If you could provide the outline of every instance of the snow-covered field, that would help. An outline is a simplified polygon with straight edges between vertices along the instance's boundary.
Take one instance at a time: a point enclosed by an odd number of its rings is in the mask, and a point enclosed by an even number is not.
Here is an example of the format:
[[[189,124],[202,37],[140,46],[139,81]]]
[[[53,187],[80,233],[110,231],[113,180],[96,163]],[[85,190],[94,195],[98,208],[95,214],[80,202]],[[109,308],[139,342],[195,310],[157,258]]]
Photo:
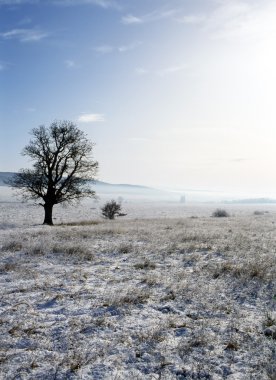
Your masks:
[[[54,208],[56,226],[42,226],[43,208],[26,204],[6,202],[0,205],[0,379],[93,379],[230,379],[254,379],[259,380],[276,379],[276,316],[275,312],[276,294],[275,282],[276,222],[276,209],[271,206],[249,207],[228,206],[231,218],[210,218],[215,205],[189,205],[173,203],[125,203],[122,208],[128,215],[113,221],[101,220],[98,203],[88,202],[74,208]],[[254,210],[267,211],[255,214]]]

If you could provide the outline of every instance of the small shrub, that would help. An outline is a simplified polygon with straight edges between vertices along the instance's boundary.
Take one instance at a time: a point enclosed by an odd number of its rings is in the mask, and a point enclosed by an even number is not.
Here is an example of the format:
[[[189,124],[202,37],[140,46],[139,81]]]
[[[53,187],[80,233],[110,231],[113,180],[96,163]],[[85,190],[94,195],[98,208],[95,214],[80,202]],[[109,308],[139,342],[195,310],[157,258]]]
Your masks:
[[[256,210],[256,212],[255,210],[253,214],[256,215],[263,215],[266,213],[263,211]]]
[[[144,262],[141,262],[134,265],[134,268],[138,270],[139,269],[154,269],[156,268],[156,264],[147,259],[145,259]]]
[[[8,242],[2,246],[2,251],[9,251],[13,252],[20,251],[23,247],[21,242],[14,240],[15,241],[11,240],[13,241]]]
[[[227,342],[225,349],[226,350],[230,350],[237,351],[239,349],[239,345],[238,341],[232,338]]]
[[[124,291],[115,293],[109,297],[107,298],[103,304],[103,306],[108,306],[119,307],[128,305],[132,305],[143,304],[147,302],[150,297],[150,293],[148,290],[144,289],[131,288]]]
[[[44,255],[50,253],[49,246],[42,242],[40,243],[36,243],[32,245],[30,245],[27,249],[27,253],[31,255]]]
[[[131,252],[133,250],[133,246],[130,244],[121,244],[117,249],[118,253],[126,254]]]
[[[141,304],[146,303],[149,297],[150,297],[150,293],[146,290],[135,291],[137,293],[129,292],[125,295],[124,295],[118,300],[118,304],[120,305],[129,304]]]
[[[61,253],[72,257],[81,259],[89,261],[92,261],[94,258],[93,254],[85,247],[81,245],[76,244],[70,245],[72,244],[57,244],[53,246],[52,251],[54,253]]]
[[[265,317],[265,319],[263,323],[264,327],[270,327],[276,325],[276,316],[273,315],[273,313],[267,311]]]
[[[121,204],[117,203],[115,200],[111,200],[111,201],[105,203],[105,205],[101,208],[102,214],[105,218],[112,220],[116,217],[114,216],[121,216]]]
[[[0,267],[0,273],[2,274],[7,272],[14,271],[18,270],[18,264],[14,263],[7,263],[1,266]]]
[[[220,208],[217,209],[213,212],[212,217],[228,217],[230,216],[226,210],[222,209],[218,209]]]

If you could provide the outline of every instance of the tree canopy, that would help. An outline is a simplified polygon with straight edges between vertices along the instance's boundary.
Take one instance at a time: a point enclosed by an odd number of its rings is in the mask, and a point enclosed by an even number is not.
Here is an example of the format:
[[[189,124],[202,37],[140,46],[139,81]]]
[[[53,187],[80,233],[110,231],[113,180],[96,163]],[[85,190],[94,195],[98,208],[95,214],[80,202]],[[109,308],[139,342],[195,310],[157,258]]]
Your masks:
[[[73,123],[69,121],[54,121],[48,128],[43,125],[33,129],[31,132],[32,138],[27,146],[23,149],[22,154],[30,157],[33,162],[33,169],[21,169],[11,180],[9,184],[18,190],[25,199],[31,199],[37,201],[42,199],[45,203],[40,203],[45,209],[44,224],[53,224],[52,219],[52,209],[55,204],[64,203],[64,202],[71,203],[78,201],[85,197],[95,197],[95,192],[91,187],[91,183],[94,179],[98,168],[98,162],[93,160],[92,154],[94,143],[90,142],[84,133]]]

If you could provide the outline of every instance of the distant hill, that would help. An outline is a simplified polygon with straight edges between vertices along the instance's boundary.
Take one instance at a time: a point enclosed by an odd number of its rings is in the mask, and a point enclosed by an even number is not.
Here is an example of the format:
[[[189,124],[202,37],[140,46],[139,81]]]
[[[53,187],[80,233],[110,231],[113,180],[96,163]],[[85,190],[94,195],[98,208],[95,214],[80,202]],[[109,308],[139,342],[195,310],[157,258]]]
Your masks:
[[[95,180],[94,184],[95,186],[105,188],[103,187],[109,188],[113,188],[117,189],[126,188],[132,190],[138,189],[141,190],[156,191],[158,191],[152,188],[140,185],[124,184],[113,184],[101,181]],[[7,181],[13,177],[16,173],[12,172],[0,172],[0,186],[7,186]]]
[[[11,172],[0,172],[0,186],[7,186],[6,181],[10,179],[15,173]]]
[[[121,198],[125,200],[131,199],[158,200],[166,200],[170,201],[179,199],[179,195],[177,195],[169,191],[165,191],[152,188],[140,185],[122,184],[113,184],[101,181],[96,180],[93,184],[93,188],[96,192],[96,196],[107,198]],[[15,173],[9,172],[0,172],[0,186],[7,186],[7,180],[11,178]]]
[[[151,190],[155,190],[151,188],[141,185],[123,184],[113,184],[97,180],[94,181],[96,182],[94,182],[96,186],[105,186],[118,188],[125,187],[123,188],[136,189]]]
[[[182,191],[166,190],[161,190],[141,185],[123,184],[115,184],[96,180],[91,187],[96,191],[96,195],[100,198],[105,199],[120,199],[127,201],[129,200],[157,201],[181,202],[181,199],[188,199],[188,203],[193,202],[206,202],[210,203],[218,202],[231,205],[240,204],[248,205],[261,204],[276,204],[276,199],[263,197],[255,198],[233,199],[231,195],[226,198],[224,194],[208,191],[205,192],[200,190],[183,189]],[[0,172],[0,189],[1,187],[0,202],[3,197],[4,192],[7,193],[11,193],[11,189],[7,187],[7,180],[11,178],[15,173],[11,172]]]

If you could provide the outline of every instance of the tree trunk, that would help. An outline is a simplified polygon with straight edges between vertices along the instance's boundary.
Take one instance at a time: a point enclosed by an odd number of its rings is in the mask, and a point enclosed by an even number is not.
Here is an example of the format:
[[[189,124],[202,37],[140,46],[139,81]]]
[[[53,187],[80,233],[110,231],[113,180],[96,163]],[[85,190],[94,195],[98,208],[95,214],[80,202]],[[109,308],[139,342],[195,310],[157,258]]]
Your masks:
[[[51,204],[45,203],[43,207],[44,207],[45,215],[44,219],[44,223],[42,224],[53,225],[52,216],[53,204]]]

